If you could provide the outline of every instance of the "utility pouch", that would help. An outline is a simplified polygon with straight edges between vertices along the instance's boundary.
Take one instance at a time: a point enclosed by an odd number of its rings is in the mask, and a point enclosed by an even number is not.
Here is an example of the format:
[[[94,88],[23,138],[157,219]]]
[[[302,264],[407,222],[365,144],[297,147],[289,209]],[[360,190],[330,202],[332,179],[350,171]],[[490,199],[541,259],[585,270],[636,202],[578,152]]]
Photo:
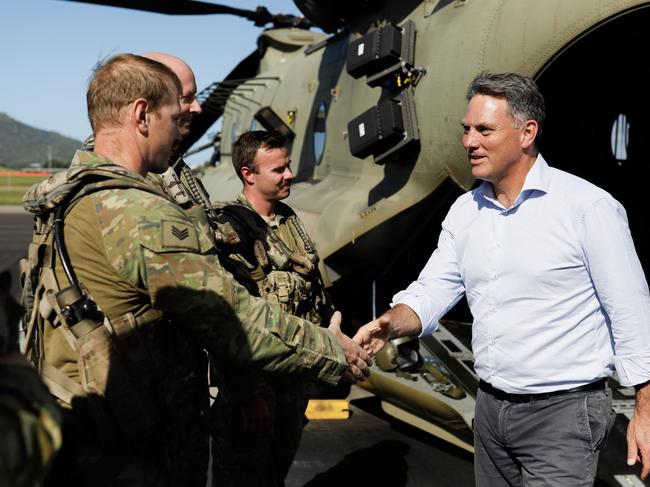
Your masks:
[[[114,339],[108,329],[109,325],[107,319],[104,324],[100,324],[84,335],[77,338],[78,365],[82,386],[87,395],[91,414],[99,424],[117,424],[121,434],[135,445],[150,437],[155,430],[159,416],[150,397],[150,391],[134,378],[143,371],[130,370],[130,361],[115,348]]]
[[[54,296],[67,325],[77,339],[90,333],[102,324],[104,317],[102,312],[98,310],[96,303],[92,300],[84,296],[79,286],[72,285],[56,293]]]

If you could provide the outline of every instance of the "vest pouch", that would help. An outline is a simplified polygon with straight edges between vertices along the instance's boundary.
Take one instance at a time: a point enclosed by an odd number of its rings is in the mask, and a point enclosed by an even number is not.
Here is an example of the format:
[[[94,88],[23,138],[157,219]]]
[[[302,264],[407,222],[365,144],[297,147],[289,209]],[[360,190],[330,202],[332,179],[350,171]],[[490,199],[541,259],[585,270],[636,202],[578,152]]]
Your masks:
[[[282,271],[271,271],[262,283],[261,295],[268,300],[285,306],[290,303],[294,292],[294,283],[290,273]]]
[[[82,387],[86,392],[90,413],[98,427],[103,440],[110,442],[118,435],[129,440],[132,446],[136,447],[151,436],[157,429],[159,415],[150,397],[150,392],[137,380],[136,376],[124,354],[120,353],[114,343],[106,321],[85,334],[77,338],[78,366],[80,372]],[[106,437],[105,428],[110,429],[118,425],[119,432],[112,431]]]

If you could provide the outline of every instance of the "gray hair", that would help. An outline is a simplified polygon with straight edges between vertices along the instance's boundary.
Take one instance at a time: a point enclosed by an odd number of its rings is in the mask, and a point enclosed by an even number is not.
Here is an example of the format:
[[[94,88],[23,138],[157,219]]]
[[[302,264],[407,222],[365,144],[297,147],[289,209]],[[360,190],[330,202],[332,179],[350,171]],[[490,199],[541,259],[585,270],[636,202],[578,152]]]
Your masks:
[[[545,101],[534,80],[528,77],[515,73],[491,73],[486,71],[478,74],[470,84],[466,97],[468,102],[476,95],[483,95],[505,99],[509,114],[515,122],[516,126],[521,127],[527,120],[535,120],[539,127],[534,146],[539,147],[545,115]]]

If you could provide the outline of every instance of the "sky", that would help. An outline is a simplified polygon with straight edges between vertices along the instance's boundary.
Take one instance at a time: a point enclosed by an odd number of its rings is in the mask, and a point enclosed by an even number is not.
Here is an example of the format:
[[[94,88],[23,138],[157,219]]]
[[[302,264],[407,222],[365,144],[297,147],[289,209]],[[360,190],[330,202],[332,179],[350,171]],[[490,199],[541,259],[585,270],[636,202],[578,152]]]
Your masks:
[[[86,113],[85,94],[91,70],[98,61],[113,54],[124,52],[162,51],[177,55],[186,61],[194,70],[199,91],[213,82],[223,79],[239,62],[256,48],[256,38],[263,30],[245,19],[230,15],[174,16],[87,4],[66,0],[0,0],[0,111],[21,122],[37,128],[52,131],[81,140],[91,133]],[[271,13],[301,14],[291,0],[203,0],[253,11],[257,5],[265,5]],[[199,164],[210,157],[207,151],[190,158],[190,164]],[[214,125],[207,134],[216,132]]]

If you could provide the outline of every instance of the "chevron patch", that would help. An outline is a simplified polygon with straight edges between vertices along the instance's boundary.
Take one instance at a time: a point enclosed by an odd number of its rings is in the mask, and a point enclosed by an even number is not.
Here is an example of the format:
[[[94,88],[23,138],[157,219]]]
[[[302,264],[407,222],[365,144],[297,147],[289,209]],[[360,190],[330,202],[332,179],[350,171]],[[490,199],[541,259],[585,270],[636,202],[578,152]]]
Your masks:
[[[185,240],[189,235],[189,230],[186,228],[181,229],[176,226],[172,224],[172,226],[171,230],[173,235],[180,240]]]
[[[200,246],[196,229],[189,223],[177,221],[162,221],[162,248],[169,250],[193,250],[198,251]]]

